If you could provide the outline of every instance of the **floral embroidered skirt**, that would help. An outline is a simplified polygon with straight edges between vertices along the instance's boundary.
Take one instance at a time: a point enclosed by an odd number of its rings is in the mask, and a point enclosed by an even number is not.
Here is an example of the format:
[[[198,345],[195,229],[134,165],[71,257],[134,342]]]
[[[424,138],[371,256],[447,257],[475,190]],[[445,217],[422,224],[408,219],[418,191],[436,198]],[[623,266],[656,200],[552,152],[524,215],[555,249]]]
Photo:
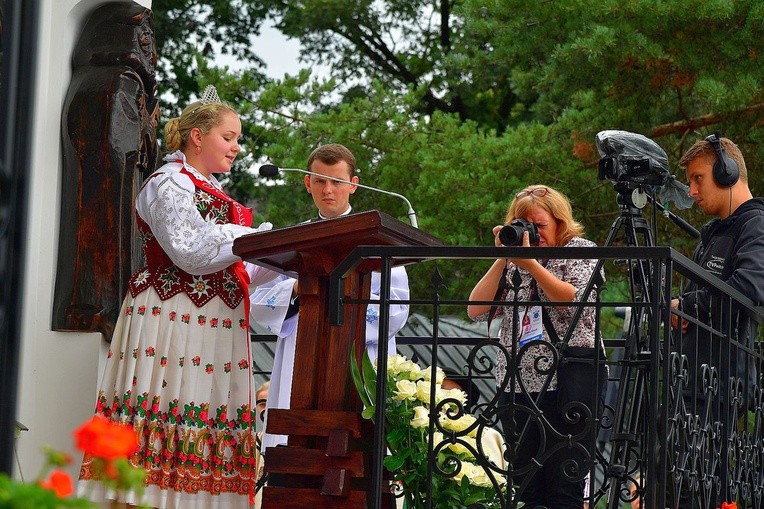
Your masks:
[[[131,424],[139,437],[140,449],[131,459],[132,464],[146,468],[146,492],[140,500],[133,494],[107,492],[95,478],[89,458],[85,458],[81,469],[80,494],[95,500],[113,499],[160,508],[249,508],[250,491],[254,491],[255,455],[255,424],[253,379],[251,373],[251,350],[244,308],[246,299],[234,310],[216,296],[199,309],[182,293],[162,302],[152,287],[133,297],[128,293],[115,329],[97,399],[96,413],[118,422]]]

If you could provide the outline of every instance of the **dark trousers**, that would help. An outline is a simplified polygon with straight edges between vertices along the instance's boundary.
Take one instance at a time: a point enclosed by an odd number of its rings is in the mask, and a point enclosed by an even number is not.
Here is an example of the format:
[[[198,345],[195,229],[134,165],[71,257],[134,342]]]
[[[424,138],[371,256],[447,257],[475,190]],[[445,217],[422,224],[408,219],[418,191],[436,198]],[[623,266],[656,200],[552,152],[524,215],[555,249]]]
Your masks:
[[[528,412],[505,408],[500,415],[506,442],[509,449],[516,445],[516,456],[513,461],[513,470],[517,470],[534,464],[535,459],[544,462],[538,469],[514,477],[513,482],[517,487],[527,483],[518,496],[528,509],[539,507],[550,509],[579,509],[583,507],[584,478],[588,467],[585,453],[567,446],[564,442],[552,436],[549,429],[545,429],[543,435],[538,421],[531,419],[524,435],[518,442],[518,438],[529,419]],[[558,404],[556,391],[546,392],[539,408],[552,427],[564,436],[569,434],[574,435],[581,432],[586,423],[570,424],[565,422]],[[527,396],[516,394],[514,404],[531,407]],[[500,402],[503,407],[510,403],[510,394],[503,393]],[[582,443],[588,450],[594,439]],[[560,448],[546,458],[547,452],[556,447]],[[511,433],[513,417],[515,434]],[[535,400],[538,395],[533,393],[529,396]],[[571,476],[581,480],[570,480]]]

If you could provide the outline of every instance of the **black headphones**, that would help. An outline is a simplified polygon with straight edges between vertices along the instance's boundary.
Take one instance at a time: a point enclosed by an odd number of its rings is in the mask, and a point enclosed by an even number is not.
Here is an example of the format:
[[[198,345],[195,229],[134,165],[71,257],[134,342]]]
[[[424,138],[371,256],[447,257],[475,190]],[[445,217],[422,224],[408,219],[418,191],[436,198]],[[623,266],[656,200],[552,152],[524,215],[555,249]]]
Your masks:
[[[713,167],[713,178],[719,186],[726,187],[731,187],[739,180],[739,168],[736,162],[726,154],[722,146],[720,133],[717,132],[706,137],[704,140],[711,144],[715,151],[717,159]]]

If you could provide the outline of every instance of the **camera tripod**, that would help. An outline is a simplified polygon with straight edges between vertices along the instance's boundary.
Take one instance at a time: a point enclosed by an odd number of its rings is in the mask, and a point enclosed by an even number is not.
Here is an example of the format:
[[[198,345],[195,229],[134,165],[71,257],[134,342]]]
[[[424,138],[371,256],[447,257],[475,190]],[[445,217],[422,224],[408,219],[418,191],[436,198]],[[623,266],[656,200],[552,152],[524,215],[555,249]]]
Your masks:
[[[640,444],[640,432],[645,430],[645,416],[644,409],[649,395],[647,391],[649,361],[651,356],[649,338],[649,331],[645,331],[644,325],[654,323],[653,309],[645,305],[653,300],[654,283],[652,277],[659,268],[647,260],[628,260],[628,275],[632,306],[630,319],[627,324],[623,354],[620,364],[620,371],[617,375],[618,385],[617,397],[613,411],[613,424],[609,441],[611,445],[609,468],[606,475],[612,479],[609,490],[608,507],[614,509],[620,506],[621,483],[631,477],[633,455]],[[641,208],[646,204],[647,197],[641,190],[619,182],[615,188],[618,193],[617,199],[621,213],[612,226],[605,244],[611,247],[622,232],[626,247],[654,247],[653,231],[641,212]]]

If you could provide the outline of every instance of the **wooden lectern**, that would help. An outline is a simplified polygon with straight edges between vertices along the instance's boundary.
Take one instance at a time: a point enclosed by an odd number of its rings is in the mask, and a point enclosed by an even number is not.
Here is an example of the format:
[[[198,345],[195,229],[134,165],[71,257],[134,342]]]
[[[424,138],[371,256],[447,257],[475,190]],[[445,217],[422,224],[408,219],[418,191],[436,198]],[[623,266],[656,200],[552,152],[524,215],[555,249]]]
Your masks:
[[[353,389],[349,373],[350,345],[355,341],[357,353],[365,348],[365,306],[343,306],[342,325],[330,326],[328,317],[329,275],[358,245],[399,246],[442,246],[439,239],[376,210],[244,236],[235,241],[233,251],[245,260],[287,274],[299,277],[300,308],[290,410],[269,410],[267,432],[289,435],[288,446],[267,449],[266,467],[272,479],[263,494],[263,508],[368,508],[372,425],[361,418],[361,401]],[[368,299],[372,264],[361,264],[345,278],[344,298]]]

